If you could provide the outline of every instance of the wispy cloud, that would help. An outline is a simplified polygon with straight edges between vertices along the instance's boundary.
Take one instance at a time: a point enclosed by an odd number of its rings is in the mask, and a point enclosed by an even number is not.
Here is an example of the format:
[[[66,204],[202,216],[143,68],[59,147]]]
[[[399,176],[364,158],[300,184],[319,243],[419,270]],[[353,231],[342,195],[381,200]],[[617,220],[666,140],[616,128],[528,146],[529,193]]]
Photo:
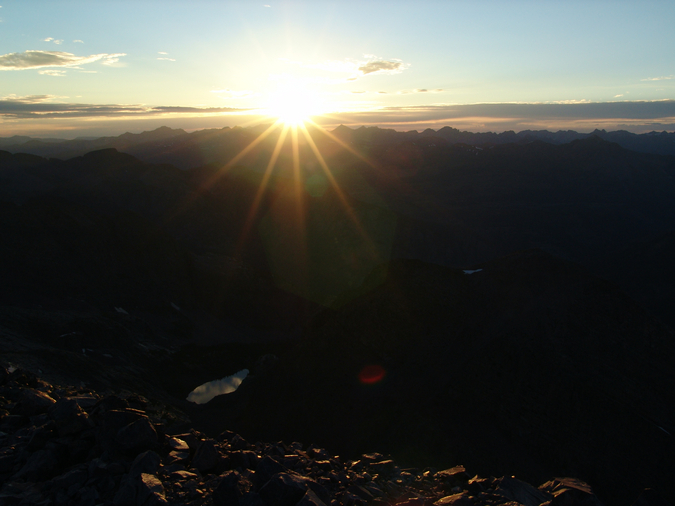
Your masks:
[[[293,65],[298,65],[304,68],[319,70],[334,73],[340,73],[349,74],[349,77],[341,78],[352,82],[360,77],[371,74],[397,74],[407,69],[410,65],[398,59],[386,59],[372,55],[364,55],[365,60],[354,60],[350,59],[338,60],[327,60],[322,62],[309,64],[299,61],[290,60],[283,58],[279,59]]]
[[[388,74],[393,74],[402,72],[405,68],[404,63],[400,61],[374,60],[376,61],[370,61],[358,67],[358,71],[363,75],[375,73]]]
[[[108,54],[102,59],[101,63],[104,65],[111,66],[119,62],[119,58],[123,56],[126,56],[126,53],[116,53],[114,54]]]
[[[165,55],[169,54],[168,53],[163,51],[158,51],[158,54]]]
[[[73,43],[85,43],[82,40],[78,39],[74,40],[73,39]]]
[[[44,39],[41,41],[46,42],[52,42],[55,44],[59,45],[63,43],[63,39],[55,39],[51,37],[48,37]]]
[[[270,6],[272,5],[264,4],[263,7],[268,8],[272,7]]]
[[[177,61],[175,59],[167,57],[157,57],[157,60],[173,61]]]
[[[670,80],[675,79],[675,75],[671,75],[669,76],[664,76],[656,77],[641,79],[641,81],[653,81]]]
[[[11,53],[0,56],[0,70],[21,70],[51,67],[69,67],[86,64],[99,61],[104,64],[109,65],[117,62],[121,56],[125,56],[125,53],[107,54],[106,53],[86,56],[77,56],[71,53],[54,51],[29,50],[22,53]]]
[[[44,70],[39,70],[38,73],[43,75],[47,75],[57,77],[63,77],[67,74],[65,70],[53,69],[46,69]]]
[[[0,116],[9,119],[62,118],[89,118],[98,117],[102,118],[121,117],[139,117],[156,116],[170,114],[205,115],[242,112],[248,109],[220,107],[153,106],[142,104],[86,104],[53,102],[57,97],[50,95],[39,95],[23,96],[10,95],[0,99]]]

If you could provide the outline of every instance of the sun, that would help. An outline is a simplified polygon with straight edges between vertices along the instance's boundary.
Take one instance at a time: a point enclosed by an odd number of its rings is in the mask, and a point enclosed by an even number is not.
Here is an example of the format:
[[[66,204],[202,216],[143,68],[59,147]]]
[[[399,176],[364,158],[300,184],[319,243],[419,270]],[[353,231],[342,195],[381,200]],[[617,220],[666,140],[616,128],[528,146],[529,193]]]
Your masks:
[[[287,84],[270,93],[268,103],[265,111],[269,116],[277,118],[281,122],[288,126],[298,126],[304,123],[311,117],[321,113],[321,104],[319,94],[314,91],[300,85]]]

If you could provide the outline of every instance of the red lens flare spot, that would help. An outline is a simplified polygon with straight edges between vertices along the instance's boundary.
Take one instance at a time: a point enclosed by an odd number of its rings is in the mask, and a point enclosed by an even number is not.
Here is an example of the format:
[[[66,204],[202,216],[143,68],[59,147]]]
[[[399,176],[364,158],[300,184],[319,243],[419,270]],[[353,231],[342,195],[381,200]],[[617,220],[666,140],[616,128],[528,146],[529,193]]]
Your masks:
[[[378,382],[382,380],[386,374],[386,372],[384,368],[378,365],[368,365],[361,370],[359,374],[359,380],[364,384],[373,384]]]

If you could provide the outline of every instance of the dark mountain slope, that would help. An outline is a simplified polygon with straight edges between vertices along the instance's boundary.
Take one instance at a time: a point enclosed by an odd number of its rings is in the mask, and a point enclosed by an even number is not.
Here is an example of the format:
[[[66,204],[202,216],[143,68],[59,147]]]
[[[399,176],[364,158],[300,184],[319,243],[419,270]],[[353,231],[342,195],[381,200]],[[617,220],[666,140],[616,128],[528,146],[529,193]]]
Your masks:
[[[612,495],[613,488],[630,476],[638,488],[651,485],[673,496],[672,477],[675,448],[671,434],[675,433],[675,374],[672,369],[675,342],[671,333],[614,286],[590,275],[584,270],[539,251],[528,251],[481,265],[482,271],[471,274],[415,261],[392,262],[384,284],[334,312],[327,312],[311,323],[307,340],[280,360],[274,370],[246,381],[237,394],[215,401],[195,418],[197,425],[215,431],[220,423],[231,424],[246,437],[304,437],[348,455],[380,448],[415,466],[431,460],[439,465],[458,459],[486,473],[497,473],[508,467],[536,481],[541,473],[572,474],[591,481],[609,503],[623,504],[622,498]],[[359,373],[369,365],[381,366],[387,373],[380,383],[360,384]]]

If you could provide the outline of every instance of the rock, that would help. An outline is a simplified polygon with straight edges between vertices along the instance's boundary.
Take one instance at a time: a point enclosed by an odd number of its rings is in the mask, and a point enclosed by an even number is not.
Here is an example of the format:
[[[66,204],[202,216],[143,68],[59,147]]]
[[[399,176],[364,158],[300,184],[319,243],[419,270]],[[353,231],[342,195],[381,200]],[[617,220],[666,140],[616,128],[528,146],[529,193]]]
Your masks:
[[[552,495],[543,490],[539,490],[526,483],[511,477],[504,477],[496,482],[497,487],[494,493],[502,496],[510,500],[519,502],[525,506],[538,506],[544,502],[552,499]]]
[[[141,418],[118,430],[116,441],[119,447],[122,452],[139,452],[154,447],[157,443],[158,437],[154,428],[147,418]]]
[[[463,493],[453,494],[454,495],[447,496],[433,503],[436,506],[473,506],[473,502],[468,496],[468,494]]]
[[[257,466],[259,459],[255,452],[247,450],[233,451],[229,455],[231,466],[235,468],[248,469],[255,470]]]
[[[167,503],[165,496],[164,488],[161,481],[154,475],[146,473],[141,473],[137,487],[136,506],[144,506],[161,505]]]
[[[129,472],[129,476],[134,477],[144,473],[151,474],[156,474],[159,468],[161,461],[161,457],[155,452],[150,450],[137,455],[132,464]]]
[[[97,404],[99,400],[96,396],[92,395],[83,395],[79,396],[74,396],[69,399],[76,402],[80,408],[85,409],[92,408]]]
[[[59,476],[52,479],[47,485],[48,488],[54,491],[62,490],[66,490],[73,486],[78,486],[78,488],[86,482],[88,478],[88,472],[82,468],[75,468]]]
[[[8,381],[13,382],[19,385],[33,389],[37,388],[38,384],[37,377],[31,372],[21,368],[18,368],[9,374]]]
[[[583,481],[572,478],[555,478],[555,479],[545,483],[538,488],[553,496],[553,498],[550,502],[551,506],[601,506],[601,503],[593,493],[591,487]]]
[[[13,479],[24,479],[30,481],[41,481],[47,478],[57,469],[58,461],[53,452],[49,450],[38,450],[31,455],[25,465],[21,468],[19,472],[14,475]]]
[[[464,466],[457,466],[452,468],[440,471],[435,474],[436,478],[446,481],[450,481],[454,482],[465,483],[469,480],[469,476],[466,472]]]
[[[22,389],[19,399],[19,401],[13,411],[13,414],[25,416],[33,416],[45,413],[57,402],[54,399],[45,393],[38,390],[26,389]]]
[[[121,485],[114,497],[113,502],[116,506],[135,506],[136,503],[137,489],[134,485],[130,480],[124,480]]]
[[[75,501],[78,506],[95,506],[98,502],[99,496],[98,492],[95,487],[91,486],[87,486],[89,487],[84,487],[78,490],[77,494],[75,496]]]
[[[55,421],[51,421],[39,427],[34,431],[28,444],[29,451],[35,451],[43,448],[49,440],[57,436],[57,427]]]
[[[306,480],[299,476],[286,473],[280,473],[275,475],[261,488],[259,493],[264,502],[269,506],[295,506],[304,496],[308,488]]]
[[[167,443],[174,451],[181,452],[189,452],[189,447],[187,443],[181,439],[174,437],[167,437]]]
[[[171,451],[165,460],[165,465],[170,465],[181,462],[185,462],[189,459],[190,455],[188,451]]]
[[[286,469],[280,464],[269,456],[264,456],[258,463],[253,478],[253,482],[257,490],[266,484],[273,475],[286,471]]]
[[[203,441],[197,450],[191,464],[193,468],[197,469],[201,472],[209,471],[215,468],[221,461],[221,457],[219,452],[215,445],[215,441],[210,439]]]
[[[395,463],[391,460],[385,460],[383,461],[370,463],[369,467],[371,473],[375,473],[384,477],[389,477],[393,475],[395,471]]]
[[[302,498],[297,504],[296,506],[326,506],[324,502],[311,490],[308,490]]]
[[[77,402],[71,399],[61,398],[49,410],[48,414],[56,423],[59,436],[62,437],[75,434],[82,431],[91,426],[88,420],[87,414],[82,411]]]
[[[175,471],[172,471],[169,476],[173,479],[176,480],[187,480],[194,479],[198,478],[198,475],[184,470],[179,470]]]
[[[249,445],[247,441],[237,434],[235,434],[229,439],[229,443],[232,450],[244,450],[249,449]]]
[[[253,485],[251,481],[244,477],[238,471],[226,471],[222,476],[218,486],[214,489],[212,497],[214,506],[239,506],[245,503],[244,499],[252,491]]]

